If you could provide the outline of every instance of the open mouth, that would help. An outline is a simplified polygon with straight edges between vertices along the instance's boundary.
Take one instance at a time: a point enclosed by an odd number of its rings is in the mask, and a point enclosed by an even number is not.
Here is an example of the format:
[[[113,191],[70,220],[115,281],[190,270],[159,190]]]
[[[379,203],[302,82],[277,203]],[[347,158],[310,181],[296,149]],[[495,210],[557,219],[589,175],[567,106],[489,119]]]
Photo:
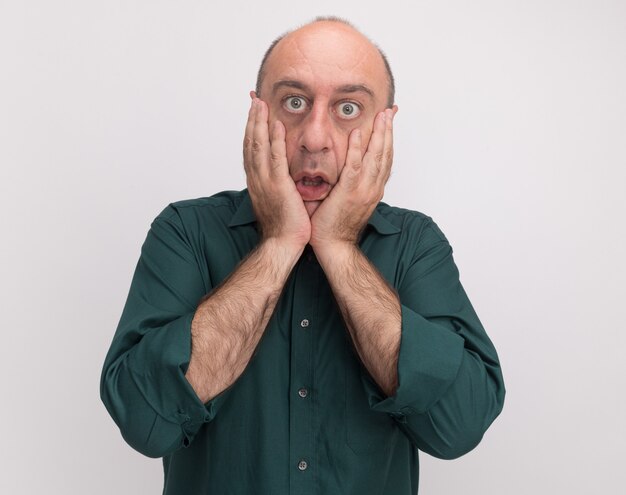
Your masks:
[[[305,186],[314,186],[312,187],[318,186],[325,181],[320,177],[318,175],[317,177],[313,177],[311,178],[307,177],[303,178],[301,182]]]
[[[330,190],[330,184],[323,179],[322,177],[318,176],[307,177],[302,178],[296,182],[296,187],[301,196],[304,201],[318,201],[324,199]]]

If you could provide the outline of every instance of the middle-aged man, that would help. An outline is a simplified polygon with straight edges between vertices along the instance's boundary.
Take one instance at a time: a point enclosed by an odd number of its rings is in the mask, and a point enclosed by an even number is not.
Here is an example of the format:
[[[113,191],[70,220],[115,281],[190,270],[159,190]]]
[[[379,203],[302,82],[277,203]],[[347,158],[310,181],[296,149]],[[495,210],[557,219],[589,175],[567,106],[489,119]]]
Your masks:
[[[380,203],[392,164],[392,127],[395,113],[393,76],[383,55],[367,38],[342,20],[329,18],[315,21],[278,39],[262,63],[245,130],[244,153],[248,190],[170,204],[154,221],[144,244],[121,320],[103,369],[101,395],[128,444],[147,456],[164,458],[165,494],[330,494],[389,495],[416,494],[418,482],[418,449],[445,459],[458,457],[476,446],[503,406],[504,388],[497,355],[462,288],[448,241],[429,216]]]

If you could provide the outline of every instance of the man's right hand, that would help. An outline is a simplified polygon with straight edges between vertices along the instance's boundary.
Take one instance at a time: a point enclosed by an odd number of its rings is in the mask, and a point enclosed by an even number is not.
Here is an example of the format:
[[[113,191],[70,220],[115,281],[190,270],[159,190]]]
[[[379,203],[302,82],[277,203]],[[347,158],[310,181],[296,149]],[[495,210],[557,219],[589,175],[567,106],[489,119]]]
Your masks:
[[[272,124],[271,137],[268,125],[269,110],[265,102],[254,96],[249,113],[245,133],[243,149],[247,185],[255,214],[261,230],[262,241],[273,239],[302,250],[309,241],[311,233],[310,220],[302,199],[290,175],[286,154],[285,131],[284,125],[278,120]]]

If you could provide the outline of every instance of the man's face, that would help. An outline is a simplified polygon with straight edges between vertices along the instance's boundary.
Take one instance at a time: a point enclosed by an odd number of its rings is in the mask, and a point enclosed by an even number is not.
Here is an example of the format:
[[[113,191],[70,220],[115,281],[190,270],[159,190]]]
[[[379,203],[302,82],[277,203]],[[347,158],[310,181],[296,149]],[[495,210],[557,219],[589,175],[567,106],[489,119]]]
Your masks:
[[[336,184],[345,164],[349,134],[358,127],[362,134],[362,155],[366,151],[372,131],[375,115],[386,108],[388,93],[388,78],[382,58],[376,48],[360,34],[345,25],[334,22],[317,22],[290,34],[276,46],[267,63],[260,96],[269,106],[270,130],[274,120],[280,120],[286,128],[286,151],[291,175],[305,204],[310,217]]]

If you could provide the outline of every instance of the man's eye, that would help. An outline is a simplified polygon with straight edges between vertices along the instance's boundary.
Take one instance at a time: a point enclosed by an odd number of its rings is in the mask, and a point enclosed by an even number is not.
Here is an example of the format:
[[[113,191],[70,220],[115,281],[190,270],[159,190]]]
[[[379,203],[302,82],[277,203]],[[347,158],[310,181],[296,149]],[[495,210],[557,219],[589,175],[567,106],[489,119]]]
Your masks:
[[[345,119],[349,119],[356,118],[361,112],[360,108],[357,104],[350,102],[342,102],[337,105],[336,109],[339,116]]]
[[[306,101],[301,97],[296,96],[287,97],[284,101],[284,106],[288,111],[298,113],[303,111],[306,107]]]

